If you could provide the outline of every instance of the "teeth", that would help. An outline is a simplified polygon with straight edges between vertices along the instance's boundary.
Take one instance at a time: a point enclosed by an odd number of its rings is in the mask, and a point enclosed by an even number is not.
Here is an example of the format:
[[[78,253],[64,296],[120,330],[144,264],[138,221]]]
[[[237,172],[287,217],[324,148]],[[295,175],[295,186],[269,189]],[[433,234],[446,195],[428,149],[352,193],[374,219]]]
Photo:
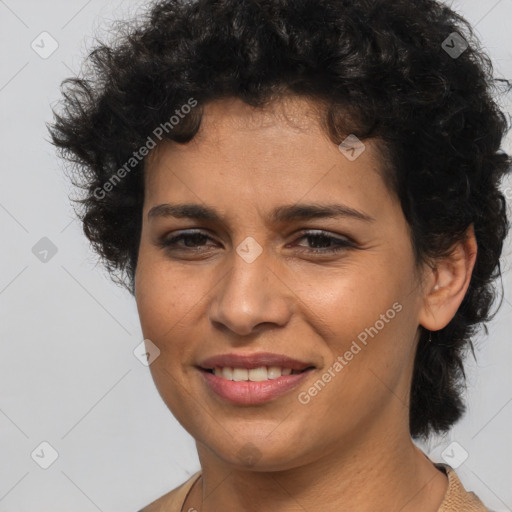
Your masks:
[[[268,379],[267,371],[267,367],[260,367],[258,368],[250,369],[248,372],[248,377],[250,381],[263,381]]]
[[[268,367],[267,372],[269,380],[270,379],[274,379],[280,377],[282,374],[282,369],[281,367],[271,366],[272,367]]]
[[[228,380],[239,381],[251,381],[255,382],[273,379],[292,374],[292,370],[289,368],[283,368],[275,366],[266,367],[260,367],[251,369],[226,367],[214,367],[214,374],[217,376],[222,377]],[[294,374],[301,373],[298,371],[293,371]]]
[[[227,367],[223,367],[222,370],[221,374],[224,378],[229,380],[233,380],[233,368]],[[216,369],[217,371],[217,368]]]
[[[232,380],[235,381],[244,381],[248,380],[248,375],[249,373],[247,369],[241,368],[233,368],[233,375]]]

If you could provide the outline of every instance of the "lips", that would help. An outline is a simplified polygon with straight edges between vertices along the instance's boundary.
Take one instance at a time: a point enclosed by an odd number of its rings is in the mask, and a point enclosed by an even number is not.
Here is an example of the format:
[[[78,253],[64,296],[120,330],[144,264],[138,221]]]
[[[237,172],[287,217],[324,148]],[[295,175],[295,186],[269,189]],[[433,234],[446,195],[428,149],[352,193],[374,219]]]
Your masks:
[[[310,363],[294,359],[283,355],[266,352],[261,352],[254,354],[224,354],[211,357],[202,361],[198,367],[204,383],[209,391],[218,397],[235,405],[252,405],[261,404],[278,398],[290,392],[306,380],[316,368]],[[220,369],[229,373],[248,372],[249,380],[232,380],[219,373]],[[272,378],[268,374],[266,379],[251,379],[251,370],[257,373],[271,368],[275,371],[280,370]]]
[[[232,353],[217,355],[203,360],[199,365],[200,368],[206,370],[214,370],[215,367],[224,367],[252,369],[262,367],[274,367],[289,368],[296,371],[301,371],[314,366],[312,363],[300,361],[287,356],[268,352],[262,352],[253,354],[238,354]]]

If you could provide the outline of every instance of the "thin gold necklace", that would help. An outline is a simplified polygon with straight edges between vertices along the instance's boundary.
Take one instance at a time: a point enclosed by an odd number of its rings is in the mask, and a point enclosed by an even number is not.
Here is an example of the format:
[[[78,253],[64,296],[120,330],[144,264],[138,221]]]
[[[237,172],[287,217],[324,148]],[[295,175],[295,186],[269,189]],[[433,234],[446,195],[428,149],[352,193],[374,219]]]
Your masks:
[[[196,486],[202,478],[202,474],[200,474],[199,478],[196,480],[187,494],[187,495],[180,510],[180,512],[185,512],[184,509],[187,501],[192,494],[193,491]],[[194,507],[189,507],[190,512],[192,512],[196,510]],[[202,510],[202,500],[201,502],[201,506],[200,510],[195,512],[201,512]]]

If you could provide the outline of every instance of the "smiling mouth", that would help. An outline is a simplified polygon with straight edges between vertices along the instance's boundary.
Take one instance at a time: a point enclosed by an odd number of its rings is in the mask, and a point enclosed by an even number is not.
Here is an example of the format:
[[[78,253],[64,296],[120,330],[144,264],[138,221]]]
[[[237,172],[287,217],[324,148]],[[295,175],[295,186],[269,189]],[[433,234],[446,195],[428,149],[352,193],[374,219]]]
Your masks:
[[[200,368],[204,371],[230,381],[241,382],[245,381],[258,382],[277,379],[283,376],[295,375],[303,373],[314,368],[313,366],[310,366],[301,370],[295,370],[278,366],[262,366],[256,368],[228,367]]]
[[[287,394],[302,383],[317,369],[314,365],[301,369],[295,369],[276,366],[259,366],[254,368],[234,367],[218,367],[210,368],[198,367],[207,389],[223,400],[238,406],[245,406],[260,405],[277,399],[282,396]]]

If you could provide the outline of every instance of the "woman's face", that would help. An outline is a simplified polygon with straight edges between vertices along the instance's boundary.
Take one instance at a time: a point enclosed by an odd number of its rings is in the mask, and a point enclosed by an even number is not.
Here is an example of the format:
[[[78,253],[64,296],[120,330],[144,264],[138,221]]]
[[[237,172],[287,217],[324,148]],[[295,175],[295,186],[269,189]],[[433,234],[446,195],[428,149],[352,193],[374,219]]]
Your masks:
[[[408,435],[408,397],[422,296],[415,271],[410,235],[398,201],[384,185],[380,156],[372,141],[365,141],[365,151],[340,150],[321,130],[310,102],[293,97],[261,112],[234,98],[208,103],[199,133],[188,145],[166,142],[150,155],[146,169],[142,232],[136,276],[136,298],[143,334],[161,351],[150,367],[158,392],[177,419],[213,459],[235,466],[271,470],[290,468],[331,455],[338,457],[361,443],[379,444],[384,437]],[[279,370],[251,372],[246,370],[254,366],[290,366],[286,362],[268,359],[236,361],[236,378],[265,379],[243,383],[231,381],[229,369],[219,377],[204,370],[210,357],[229,354],[245,356],[264,353],[290,357],[312,368],[298,375],[280,376]],[[274,211],[296,211],[301,204],[321,208],[336,205],[361,215],[315,216],[305,208],[302,216],[273,216]],[[217,211],[218,219],[173,216],[169,205],[191,204]],[[186,231],[190,235],[166,247],[162,243]]]

